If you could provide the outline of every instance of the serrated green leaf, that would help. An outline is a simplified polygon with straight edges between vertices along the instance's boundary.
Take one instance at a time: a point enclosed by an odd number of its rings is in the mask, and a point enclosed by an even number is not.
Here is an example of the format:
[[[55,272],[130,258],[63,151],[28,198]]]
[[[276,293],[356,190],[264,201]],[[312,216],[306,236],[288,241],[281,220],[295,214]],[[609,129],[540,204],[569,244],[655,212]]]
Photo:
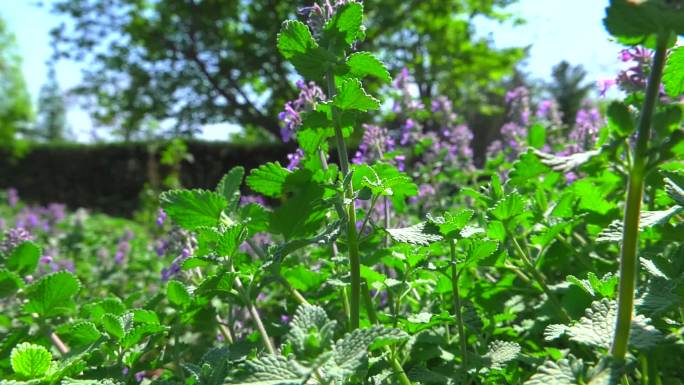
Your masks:
[[[330,350],[336,321],[331,321],[325,312],[321,307],[313,305],[301,305],[298,308],[290,324],[290,329],[285,338],[286,342],[290,344],[296,355],[301,358],[311,358],[310,355],[318,355],[324,350]]]
[[[365,361],[369,348],[380,339],[386,342],[403,340],[409,337],[406,333],[398,329],[386,328],[382,326],[371,326],[373,327],[362,329],[357,329],[345,335],[345,337],[335,343],[331,359],[320,367],[323,375],[327,380],[341,379],[346,378],[357,370]]]
[[[507,341],[495,340],[489,344],[489,348],[488,351],[483,358],[490,369],[503,369],[507,363],[515,359],[519,356],[521,349],[520,345],[518,343]]]
[[[370,52],[357,52],[350,55],[347,59],[345,64],[348,71],[348,75],[361,79],[362,79],[368,76],[372,76],[389,83],[391,79],[389,72],[383,63]]]
[[[635,301],[635,307],[640,313],[651,316],[658,315],[668,311],[673,308],[681,301],[679,296],[675,292],[677,286],[675,282],[666,278],[660,277],[655,277],[650,279],[645,289]]]
[[[293,361],[286,359],[285,357],[273,355],[265,355],[265,356],[246,361],[242,366],[243,375],[236,379],[229,380],[228,384],[233,385],[302,385],[308,376],[308,372],[300,365]]]
[[[167,284],[167,297],[172,304],[178,306],[182,307],[186,306],[190,304],[192,300],[190,293],[183,283],[175,280],[170,280]]]
[[[678,177],[674,174],[669,177],[664,179],[665,183],[665,188],[667,193],[669,197],[675,201],[679,206],[684,206],[684,177]]]
[[[618,37],[622,43],[633,45],[645,42],[648,38],[667,30],[671,30],[678,34],[684,34],[684,9],[677,8],[676,2],[668,2],[657,0],[642,0],[638,1],[628,0],[611,0],[610,4],[607,9],[604,24],[607,30],[614,36]]]
[[[270,162],[252,170],[246,180],[247,185],[254,191],[265,196],[277,198],[282,196],[283,190],[283,186],[287,177],[291,172],[283,167],[277,162]]]
[[[82,315],[89,318],[99,324],[100,319],[107,313],[119,316],[123,315],[126,310],[125,306],[119,298],[115,297],[110,297],[94,303],[85,304],[82,308]]]
[[[271,213],[269,227],[272,233],[281,234],[286,241],[297,238],[305,238],[314,235],[319,229],[325,218],[327,210],[333,204],[326,197],[326,191],[324,187],[313,179],[313,174],[310,170],[299,169],[288,175],[283,185],[283,192],[289,196],[285,202]]]
[[[671,51],[668,56],[662,79],[665,89],[668,95],[673,98],[677,98],[684,93],[684,46],[680,46]]]
[[[5,261],[5,267],[10,270],[15,272],[21,276],[25,275],[32,274],[38,265],[39,260],[42,252],[41,248],[36,244],[30,241],[26,241],[15,247]]]
[[[289,20],[284,22],[278,35],[278,49],[283,56],[293,64],[298,73],[308,80],[320,80],[327,70],[334,57],[320,47],[313,37],[308,27],[299,21]]]
[[[24,287],[24,283],[20,276],[13,272],[6,269],[0,269],[0,298],[7,297],[14,294],[20,289]]]
[[[498,248],[498,242],[494,240],[484,239],[477,239],[468,242],[466,249],[466,260],[459,266],[461,270],[469,268],[475,265],[480,261],[492,255]]]
[[[346,48],[352,45],[361,34],[363,11],[363,4],[355,2],[350,2],[343,5],[337,9],[331,19],[327,21],[323,28],[323,33],[321,37],[321,45],[328,48],[332,54],[337,55],[341,54]]]
[[[497,202],[493,208],[488,211],[495,218],[501,221],[507,221],[521,214],[525,211],[525,201],[519,193],[515,192],[505,196],[504,198]]]
[[[93,343],[97,341],[102,335],[94,323],[87,321],[78,321],[70,326],[68,330],[69,336],[69,343],[72,345],[79,346],[88,345]]]
[[[575,385],[581,383],[580,381],[583,371],[583,364],[581,360],[576,360],[572,357],[564,359],[557,362],[547,361],[537,369],[537,373],[524,383],[524,385]]]
[[[134,327],[127,331],[124,336],[121,340],[121,344],[124,349],[128,349],[132,347],[140,342],[146,337],[164,332],[169,328],[161,325],[149,324],[141,324]]]
[[[119,340],[123,337],[125,333],[123,320],[118,316],[108,313],[103,316],[101,321],[104,329],[109,335]]]
[[[133,316],[133,320],[135,323],[150,324],[159,325],[160,321],[158,315],[154,311],[143,309],[132,309],[131,312]]]
[[[232,257],[246,238],[248,234],[246,228],[241,225],[233,225],[222,232],[217,243],[216,253],[222,257]]]
[[[173,190],[162,193],[160,197],[161,205],[165,212],[180,226],[187,230],[194,230],[200,227],[205,226],[211,227],[216,226],[219,222],[221,214],[228,204],[225,198],[217,193],[204,190],[196,189],[194,190]]]
[[[250,203],[243,206],[239,209],[241,223],[245,225],[248,230],[248,235],[252,236],[257,233],[265,231],[268,229],[268,225],[270,214],[268,210],[262,206],[256,203]]]
[[[584,316],[575,324],[565,328],[565,333],[575,342],[587,345],[606,349],[610,348],[615,328],[617,313],[617,304],[613,301],[607,299],[603,299],[599,301],[594,301]],[[639,349],[648,349],[656,346],[664,340],[662,334],[650,324],[650,320],[642,315],[635,315],[632,320],[629,344]]]
[[[601,154],[601,150],[592,150],[573,154],[566,156],[559,156],[542,152],[538,150],[534,150],[535,154],[540,158],[542,164],[551,168],[552,170],[565,173],[573,170],[585,164],[598,155]]]
[[[530,180],[533,180],[541,175],[550,172],[549,168],[535,154],[531,148],[525,153],[520,155],[518,159],[513,163],[512,168],[509,174],[509,183],[513,186],[522,185],[526,183]]]
[[[79,292],[81,286],[79,280],[71,273],[65,271],[61,271],[44,276],[26,288],[26,296],[28,301],[24,306],[24,311],[28,313],[36,313],[43,317],[51,317],[68,314],[75,310],[74,296]]]
[[[658,225],[666,223],[673,217],[684,210],[684,207],[677,205],[666,210],[650,211],[644,211],[640,212],[640,216],[639,227],[640,231]],[[599,233],[596,239],[597,242],[618,242],[622,241],[623,233],[623,224],[621,220],[615,220],[606,228]]]
[[[378,109],[380,105],[379,101],[372,96],[367,94],[363,88],[361,82],[357,79],[347,79],[341,85],[338,93],[333,99],[333,105],[342,110],[352,110],[365,111]]]
[[[474,213],[474,211],[467,209],[461,209],[450,212],[446,212],[443,216],[437,217],[428,217],[428,220],[436,225],[439,229],[440,234],[447,239],[455,239],[461,235],[460,232],[464,229]]]
[[[231,212],[235,211],[240,200],[240,187],[244,177],[245,171],[243,167],[239,166],[233,168],[223,176],[216,188],[216,192],[223,196],[227,202],[227,210]]]
[[[48,370],[51,364],[52,359],[52,355],[42,346],[29,343],[21,343],[12,350],[10,358],[12,368],[14,372],[23,377],[29,379],[35,379],[43,376]]]
[[[428,222],[422,222],[409,227],[392,229],[385,229],[392,239],[397,242],[426,246],[433,242],[441,241],[443,237],[439,234],[439,230],[435,225]]]

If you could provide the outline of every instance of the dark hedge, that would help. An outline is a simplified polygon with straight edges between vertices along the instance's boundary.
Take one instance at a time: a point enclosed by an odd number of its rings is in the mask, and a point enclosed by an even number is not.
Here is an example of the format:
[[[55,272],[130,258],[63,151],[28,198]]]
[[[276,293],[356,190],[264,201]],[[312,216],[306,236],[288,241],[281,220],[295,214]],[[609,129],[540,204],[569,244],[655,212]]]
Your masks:
[[[74,144],[57,144],[35,145],[21,159],[13,159],[8,156],[0,157],[0,189],[16,187],[22,199],[32,203],[62,202],[73,208],[84,207],[111,214],[129,216],[139,207],[140,194],[146,182],[162,180],[169,170],[159,165],[159,156],[165,144],[135,143],[113,143],[96,145]],[[249,170],[269,161],[286,162],[286,154],[292,150],[281,144],[264,144],[252,145],[216,142],[191,141],[186,143],[194,159],[191,163],[183,162],[181,169],[181,181],[184,186],[194,188],[213,188],[227,170],[240,164]]]

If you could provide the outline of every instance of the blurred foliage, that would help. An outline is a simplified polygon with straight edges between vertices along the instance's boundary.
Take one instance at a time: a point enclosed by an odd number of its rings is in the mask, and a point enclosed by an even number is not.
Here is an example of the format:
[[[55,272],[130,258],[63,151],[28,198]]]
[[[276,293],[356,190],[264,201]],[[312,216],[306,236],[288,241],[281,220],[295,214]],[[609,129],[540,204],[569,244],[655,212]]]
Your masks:
[[[582,101],[585,100],[593,85],[585,82],[587,73],[582,65],[573,66],[565,60],[553,67],[552,74],[553,81],[548,86],[549,91],[556,101],[562,114],[561,118],[565,127],[571,127],[575,122],[578,111],[580,110]]]
[[[191,135],[205,124],[228,122],[240,125],[248,132],[264,131],[277,136],[280,122],[275,118],[285,102],[295,97],[295,90],[287,79],[293,75],[291,69],[276,52],[275,38],[282,20],[293,16],[293,5],[308,6],[313,2],[225,0],[190,1],[182,0],[141,1],[137,0],[56,0],[52,11],[71,17],[72,21],[52,31],[60,56],[88,63],[83,83],[75,92],[86,97],[88,107],[98,123],[117,128],[116,134],[126,140],[134,139],[137,133],[153,122],[161,122],[174,135]],[[495,113],[504,91],[501,80],[512,73],[513,66],[523,57],[522,49],[495,50],[487,39],[476,39],[472,21],[478,16],[503,21],[512,17],[502,11],[515,0],[432,0],[428,1],[366,0],[364,4],[369,17],[377,22],[368,31],[362,48],[383,53],[393,74],[406,65],[415,75],[421,97],[428,102],[432,95],[446,94],[472,115]],[[244,138],[264,139],[263,135],[247,134]]]
[[[21,148],[15,138],[15,134],[24,130],[33,119],[33,114],[31,101],[21,69],[21,58],[18,53],[15,36],[7,28],[5,21],[0,17],[0,149],[11,150],[15,153]]]
[[[43,86],[40,91],[38,102],[38,117],[36,127],[34,133],[39,138],[51,142],[66,140],[66,133],[67,127],[65,101],[56,76],[54,64],[50,63],[48,69],[48,74],[47,81]]]

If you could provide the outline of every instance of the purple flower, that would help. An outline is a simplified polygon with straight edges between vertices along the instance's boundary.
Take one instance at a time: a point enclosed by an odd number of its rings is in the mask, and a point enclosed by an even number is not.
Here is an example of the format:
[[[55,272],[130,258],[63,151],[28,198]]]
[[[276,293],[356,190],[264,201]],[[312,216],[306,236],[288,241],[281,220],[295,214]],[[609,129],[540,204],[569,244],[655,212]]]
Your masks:
[[[293,153],[287,155],[287,158],[289,162],[286,168],[289,170],[293,170],[297,168],[300,164],[303,157],[304,157],[304,152],[300,149],[302,148],[297,148],[297,150]]]
[[[283,324],[287,325],[291,321],[291,317],[288,315],[283,314],[283,315],[280,316],[280,322]]]
[[[299,80],[296,84],[300,91],[297,99],[287,102],[284,107],[284,110],[278,114],[278,118],[282,123],[280,132],[282,141],[286,142],[290,141],[298,128],[302,123],[302,119],[301,114],[305,112],[313,110],[318,102],[325,100],[325,96],[322,90],[313,82],[305,83]]]
[[[7,195],[8,205],[13,208],[16,207],[19,201],[19,197],[18,192],[15,188],[9,188],[7,191]]]
[[[364,124],[364,134],[358,149],[351,162],[355,164],[370,163],[382,159],[385,153],[394,150],[394,140],[390,137],[386,128],[373,125]]]
[[[62,221],[66,216],[66,207],[64,204],[54,203],[50,203],[47,208],[47,215],[50,221],[54,223],[58,223]]]
[[[633,92],[642,91],[645,89],[653,55],[653,51],[640,47],[627,49],[620,51],[620,58],[623,62],[630,63],[631,67],[620,72],[615,80],[616,84],[623,90],[627,92]]]
[[[508,115],[511,120],[523,126],[527,126],[529,123],[530,112],[529,101],[529,91],[525,86],[520,86],[506,93],[505,97],[505,101],[508,107],[509,111]]]
[[[240,205],[243,206],[251,203],[255,203],[258,204],[262,206],[266,206],[266,202],[264,198],[262,196],[256,195],[243,195],[241,196]]]
[[[4,239],[0,243],[0,254],[6,253],[10,253],[15,248],[23,242],[33,240],[33,237],[26,229],[19,227],[15,228],[12,228],[6,231],[4,235]]]
[[[167,213],[161,208],[159,208],[158,213],[156,220],[156,223],[158,227],[163,227],[164,224],[166,219],[167,219]]]
[[[589,150],[593,147],[597,140],[599,131],[605,122],[597,108],[588,106],[584,106],[578,113],[576,119],[575,124],[568,136],[571,142],[566,149],[566,155]]]
[[[141,382],[142,382],[145,377],[145,371],[138,371],[140,372],[136,372],[134,376],[136,381]]]
[[[170,230],[166,239],[162,241],[166,243],[163,249],[156,252],[164,251],[160,256],[161,257],[168,255],[175,256],[168,268],[163,268],[161,274],[162,281],[165,282],[180,272],[183,261],[192,256],[197,246],[197,241],[194,236],[186,231],[176,227],[175,227]]]
[[[599,79],[597,82],[597,86],[599,90],[599,93],[600,97],[605,97],[606,94],[608,90],[609,89],[616,84],[616,80],[614,79]]]

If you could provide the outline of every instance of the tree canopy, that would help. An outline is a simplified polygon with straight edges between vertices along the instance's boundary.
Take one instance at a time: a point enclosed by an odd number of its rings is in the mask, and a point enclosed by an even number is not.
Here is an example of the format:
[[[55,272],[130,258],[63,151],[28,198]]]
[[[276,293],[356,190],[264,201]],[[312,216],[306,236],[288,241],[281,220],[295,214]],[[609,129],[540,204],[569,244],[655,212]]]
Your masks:
[[[25,130],[33,118],[32,104],[21,68],[21,58],[18,52],[14,34],[9,31],[4,21],[0,16],[0,149],[12,148],[15,141],[15,134],[20,131]]]
[[[56,0],[52,11],[70,16],[73,21],[52,31],[60,56],[85,62],[84,81],[76,92],[87,97],[88,107],[99,123],[119,128],[123,137],[129,139],[150,121],[160,122],[177,134],[190,133],[205,124],[229,122],[248,128],[261,128],[276,136],[279,130],[278,114],[286,100],[293,99],[296,90],[291,87],[292,69],[277,52],[275,37],[283,19],[305,16],[292,14],[292,1],[266,0],[207,0],[203,1],[169,0],[146,1],[134,0]],[[522,56],[522,50],[495,50],[487,40],[476,40],[472,20],[479,15],[504,21],[507,17],[502,10],[515,0],[365,0],[364,5],[374,23],[369,26],[363,48],[386,52],[393,73],[406,66],[413,71],[421,96],[427,99],[440,92],[467,106],[486,111],[488,94],[504,93],[497,81],[511,73],[513,67]],[[303,1],[302,6],[312,5],[312,1]]]

